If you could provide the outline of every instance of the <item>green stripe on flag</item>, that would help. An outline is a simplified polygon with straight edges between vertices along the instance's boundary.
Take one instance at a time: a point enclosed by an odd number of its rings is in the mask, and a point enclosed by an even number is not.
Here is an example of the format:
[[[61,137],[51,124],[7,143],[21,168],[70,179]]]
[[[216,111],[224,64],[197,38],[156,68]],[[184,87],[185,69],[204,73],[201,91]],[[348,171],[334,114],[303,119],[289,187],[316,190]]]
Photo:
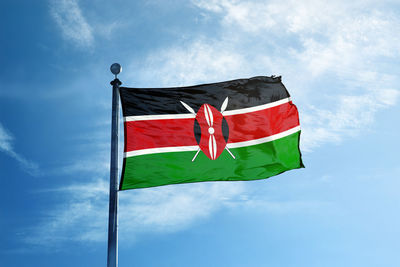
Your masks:
[[[298,147],[299,143],[300,131],[288,136],[266,143],[245,147],[230,149],[237,159],[233,159],[226,150],[214,161],[206,157],[201,151],[193,163],[192,159],[197,151],[161,153],[130,157],[126,158],[124,173],[121,190],[151,187],[172,184],[197,182],[212,181],[227,181],[254,180],[267,178],[289,170],[303,167],[300,152]]]

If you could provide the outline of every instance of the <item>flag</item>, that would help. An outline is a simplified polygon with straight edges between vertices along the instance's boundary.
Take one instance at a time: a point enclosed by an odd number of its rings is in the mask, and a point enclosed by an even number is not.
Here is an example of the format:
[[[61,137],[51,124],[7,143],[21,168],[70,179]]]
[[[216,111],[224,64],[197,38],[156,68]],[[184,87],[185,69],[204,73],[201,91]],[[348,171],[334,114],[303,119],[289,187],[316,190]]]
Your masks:
[[[120,92],[124,121],[124,156],[120,190],[151,187],[172,184],[211,181],[230,181],[263,179],[289,170],[303,167],[299,146],[300,128],[297,108],[292,102],[289,94],[279,77],[269,77],[261,76],[247,79],[241,79],[223,82],[185,87],[157,88],[131,88],[121,87]]]

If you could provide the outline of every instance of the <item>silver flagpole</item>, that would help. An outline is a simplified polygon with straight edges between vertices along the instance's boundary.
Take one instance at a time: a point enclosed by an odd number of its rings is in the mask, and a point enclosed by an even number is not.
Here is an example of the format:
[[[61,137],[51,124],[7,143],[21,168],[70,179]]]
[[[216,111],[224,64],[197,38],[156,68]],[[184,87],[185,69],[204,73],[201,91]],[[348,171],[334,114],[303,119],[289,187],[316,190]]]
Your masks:
[[[119,127],[119,87],[122,83],[117,79],[117,75],[121,72],[121,66],[117,63],[113,63],[110,68],[111,72],[115,75],[115,79],[110,83],[113,87],[112,108],[112,118],[111,141],[110,183],[109,210],[108,246],[107,267],[118,267],[118,218],[117,214],[118,206],[118,149]]]

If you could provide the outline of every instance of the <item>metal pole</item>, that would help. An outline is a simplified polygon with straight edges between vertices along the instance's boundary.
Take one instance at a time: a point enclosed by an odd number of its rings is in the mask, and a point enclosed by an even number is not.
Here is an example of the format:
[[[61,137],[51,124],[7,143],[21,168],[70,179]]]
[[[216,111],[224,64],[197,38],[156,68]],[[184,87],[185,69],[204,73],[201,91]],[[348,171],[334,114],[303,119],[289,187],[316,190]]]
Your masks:
[[[118,218],[117,214],[118,206],[118,149],[119,127],[119,87],[122,83],[117,79],[117,74],[119,74],[121,70],[121,66],[117,63],[113,63],[110,68],[111,72],[115,75],[115,79],[110,83],[113,87],[112,108],[112,118],[111,141],[111,151],[110,174],[110,185],[109,208],[109,218],[108,241],[108,246],[107,267],[118,267]]]

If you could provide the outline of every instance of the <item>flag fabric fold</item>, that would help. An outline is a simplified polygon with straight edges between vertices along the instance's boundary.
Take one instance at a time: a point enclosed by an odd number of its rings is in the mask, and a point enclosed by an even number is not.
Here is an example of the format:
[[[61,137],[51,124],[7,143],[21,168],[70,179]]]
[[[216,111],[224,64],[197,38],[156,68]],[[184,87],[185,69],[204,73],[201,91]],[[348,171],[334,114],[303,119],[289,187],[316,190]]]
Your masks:
[[[172,184],[209,181],[231,181],[264,179],[291,169],[303,167],[299,148],[300,128],[297,108],[292,102],[289,94],[281,81],[281,77],[271,77],[259,76],[259,77],[185,87],[157,88],[133,88],[121,87],[120,91],[124,120],[124,158],[120,190],[151,187]]]

